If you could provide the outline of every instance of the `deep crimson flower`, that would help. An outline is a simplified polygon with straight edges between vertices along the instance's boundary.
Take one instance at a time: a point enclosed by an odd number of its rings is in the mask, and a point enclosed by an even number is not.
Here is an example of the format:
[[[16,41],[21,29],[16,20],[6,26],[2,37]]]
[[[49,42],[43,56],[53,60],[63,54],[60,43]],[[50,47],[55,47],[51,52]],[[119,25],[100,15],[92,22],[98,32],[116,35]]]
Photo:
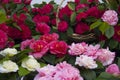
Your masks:
[[[15,14],[13,16],[14,21],[18,23],[16,24],[23,24],[27,17],[25,14],[21,13],[19,17]]]
[[[95,6],[90,8],[85,12],[89,15],[87,16],[92,16],[97,18],[101,18],[102,14],[103,16],[104,11],[99,10],[97,7],[98,6]]]
[[[61,21],[60,23],[59,21],[58,27],[58,31],[63,32],[67,31],[68,27],[68,23],[65,21]]]
[[[32,0],[23,0],[25,4],[29,4],[28,5],[30,4]]]
[[[41,40],[45,41],[49,43],[53,41],[58,40],[59,36],[57,33],[53,33],[51,34],[45,34],[40,37],[40,41]]]
[[[8,33],[8,27],[5,23],[1,23],[3,24],[0,24],[0,30],[4,31],[4,32]]]
[[[79,4],[80,2],[80,0],[74,0],[76,4]]]
[[[52,25],[56,25],[56,19],[52,19],[51,22]]]
[[[78,21],[82,21],[80,20],[83,19],[87,18],[87,14],[84,12],[79,13],[76,17],[77,22]]]
[[[15,43],[14,41],[8,41],[7,46],[8,47],[13,47]]]
[[[18,4],[22,3],[22,0],[13,0],[13,2]]]
[[[72,10],[66,5],[64,8],[60,9],[59,14],[59,18],[62,19],[64,18],[64,16],[70,17],[72,13]]]
[[[77,11],[83,8],[85,8],[89,6],[86,4],[78,4],[76,7],[76,9]]]
[[[58,56],[59,57],[60,57],[66,54],[67,52],[68,46],[66,42],[62,41],[53,41],[50,45],[50,50],[51,54],[54,54]]]
[[[22,31],[21,32],[21,36],[22,40],[30,39],[31,37],[31,32],[30,28],[26,25],[24,24],[20,24],[22,25],[19,25]]]
[[[118,25],[114,27],[115,33],[113,37],[114,39],[120,42],[120,25],[119,27]]]
[[[42,14],[48,14],[52,11],[53,7],[51,4],[47,4],[43,6],[42,9]]]
[[[48,24],[42,23],[37,23],[36,27],[36,31],[41,33],[42,34],[46,34],[50,32],[50,26],[46,25]]]
[[[89,26],[87,24],[80,22],[82,23],[77,24],[77,26],[75,28],[75,33],[80,34],[81,34],[89,30]]]
[[[98,2],[98,0],[86,0],[89,2]]]
[[[2,49],[6,46],[8,38],[5,32],[1,30],[0,31],[0,49]]]
[[[2,3],[6,4],[9,3],[10,0],[2,0]]]
[[[8,34],[7,34],[10,38],[15,39],[21,39],[21,34],[20,30],[17,29],[12,27],[9,27],[8,30]]]
[[[49,16],[44,16],[36,15],[35,17],[34,15],[33,21],[36,23],[43,23],[41,22],[46,23],[47,23],[51,20],[49,20]]]
[[[40,40],[38,40],[30,44],[30,49],[34,50],[33,51],[33,52],[29,54],[32,55],[36,58],[40,58],[44,55],[45,55],[49,48],[47,44],[47,42]]]
[[[29,13],[28,8],[24,7],[23,10],[28,13],[28,11]]]

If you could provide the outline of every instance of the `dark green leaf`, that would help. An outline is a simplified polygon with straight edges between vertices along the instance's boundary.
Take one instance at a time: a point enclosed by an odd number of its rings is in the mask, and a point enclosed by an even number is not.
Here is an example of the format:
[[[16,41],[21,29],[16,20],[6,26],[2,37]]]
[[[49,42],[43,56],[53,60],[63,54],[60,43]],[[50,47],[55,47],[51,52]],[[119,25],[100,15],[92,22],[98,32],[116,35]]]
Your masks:
[[[111,26],[110,28],[106,30],[105,35],[108,39],[112,37],[114,34],[114,28]]]
[[[73,12],[70,18],[71,24],[75,22],[76,18],[76,12]]]
[[[67,31],[67,35],[72,35],[74,33],[72,28],[70,26]]]
[[[104,22],[99,26],[99,29],[102,33],[103,35],[107,29],[110,28],[110,25],[105,22]]]
[[[120,58],[118,58],[118,62],[117,63],[120,68]]]
[[[106,41],[100,41],[99,43],[101,48],[104,46],[105,42]]]
[[[114,77],[110,74],[106,72],[102,72],[99,76],[98,78],[110,80],[108,79],[112,78]]]
[[[19,67],[19,69],[18,73],[20,76],[24,76],[30,73],[31,72],[26,69],[22,67]]]
[[[118,45],[118,41],[111,39],[109,43],[109,47],[112,49],[116,48]]]
[[[87,3],[87,0],[80,0],[80,3]]]

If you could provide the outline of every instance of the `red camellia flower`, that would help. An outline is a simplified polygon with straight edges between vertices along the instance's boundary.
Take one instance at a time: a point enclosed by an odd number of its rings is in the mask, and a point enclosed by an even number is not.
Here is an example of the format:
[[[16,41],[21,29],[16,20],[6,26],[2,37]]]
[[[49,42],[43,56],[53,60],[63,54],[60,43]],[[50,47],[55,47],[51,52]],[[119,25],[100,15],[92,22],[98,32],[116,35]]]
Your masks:
[[[23,0],[25,4],[29,4],[28,5],[30,4],[32,0]]]
[[[50,42],[58,40],[59,36],[57,33],[53,33],[51,34],[45,34],[40,37],[40,40],[46,41],[46,42],[50,43]]]
[[[22,40],[30,39],[31,37],[31,32],[30,28],[26,25],[24,24],[20,24],[22,25],[19,25],[22,31],[21,32],[21,36]]]
[[[47,23],[51,20],[49,20],[49,16],[44,16],[36,15],[35,17],[34,15],[33,21],[36,23],[43,23],[41,22],[46,23]]]
[[[41,33],[42,34],[46,34],[50,32],[50,26],[46,25],[48,24],[42,23],[37,23],[36,27],[36,31]]]
[[[63,32],[67,31],[68,27],[68,23],[65,21],[61,21],[60,23],[59,21],[58,27],[58,31]]]
[[[2,49],[6,46],[8,38],[5,32],[1,30],[0,31],[0,49]]]
[[[81,19],[87,18],[87,14],[84,12],[79,13],[76,17],[77,22],[78,21],[81,21]]]
[[[79,10],[83,8],[85,8],[89,6],[86,4],[78,4],[75,9],[78,11]]]
[[[118,25],[114,27],[115,31],[115,33],[113,37],[114,39],[120,42],[120,25],[119,27]]]
[[[48,14],[52,11],[53,7],[51,4],[47,4],[43,6],[42,9],[42,14]]]
[[[2,3],[6,4],[9,3],[10,0],[2,0]]]
[[[62,41],[53,41],[50,45],[50,50],[51,54],[54,54],[58,56],[59,57],[60,57],[66,54],[67,52],[68,46],[66,42]]]
[[[18,4],[22,3],[22,0],[13,0],[13,2]]]
[[[3,24],[0,24],[0,30],[4,31],[4,32],[8,33],[8,27],[5,23],[1,23]]]
[[[30,44],[30,49],[34,50],[33,51],[33,52],[29,54],[32,55],[36,58],[40,58],[44,55],[45,55],[49,48],[47,44],[47,42],[40,40],[38,40]]]
[[[80,2],[80,0],[74,0],[76,4],[79,4]]]
[[[80,34],[81,34],[89,30],[89,26],[87,24],[80,22],[82,23],[77,24],[77,26],[75,28],[75,33]]]

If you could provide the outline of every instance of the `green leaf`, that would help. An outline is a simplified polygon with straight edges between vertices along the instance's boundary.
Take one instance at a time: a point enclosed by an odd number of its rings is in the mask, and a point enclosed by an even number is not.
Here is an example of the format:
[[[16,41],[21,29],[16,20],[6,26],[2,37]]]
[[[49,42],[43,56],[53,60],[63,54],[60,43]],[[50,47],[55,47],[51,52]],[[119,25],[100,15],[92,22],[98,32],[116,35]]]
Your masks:
[[[72,28],[70,26],[67,31],[67,35],[72,35],[74,33]]]
[[[49,64],[50,64],[54,65],[55,63],[56,56],[51,54],[45,54],[47,55],[43,56],[43,59]]]
[[[75,10],[75,3],[74,2],[70,2],[69,1],[68,6],[71,10]]]
[[[19,30],[22,31],[22,29],[16,24],[18,23],[13,23],[13,26]]]
[[[96,61],[97,65],[98,65],[97,69],[104,68],[102,63],[98,61]]]
[[[118,45],[118,41],[111,39],[109,43],[109,47],[112,49],[116,48]]]
[[[20,76],[24,76],[30,73],[31,72],[26,69],[22,67],[19,67],[19,69],[18,73]]]
[[[97,20],[97,21],[90,25],[90,28],[91,30],[95,28],[100,26],[102,22],[99,20]]]
[[[110,26],[108,23],[104,22],[99,26],[99,29],[102,33],[103,35],[107,29],[111,27]]]
[[[106,41],[100,41],[99,43],[101,48],[104,46],[105,42]]]
[[[120,66],[120,56],[118,59],[117,65],[118,63],[119,68]]]
[[[80,0],[80,3],[87,3],[87,0]]]
[[[93,70],[83,69],[85,70],[81,70],[81,76],[86,80],[92,80],[96,79],[96,74]]]
[[[42,62],[40,62],[40,67],[43,67],[48,65]]]
[[[7,22],[7,19],[5,11],[6,10],[0,9],[0,24],[5,22],[6,20]]]
[[[114,28],[111,26],[110,28],[106,30],[105,35],[109,40],[114,34]]]
[[[17,44],[12,47],[16,48],[19,48],[20,46],[20,44]]]
[[[71,24],[75,22],[76,18],[76,12],[73,12],[70,18]]]
[[[106,72],[102,72],[99,76],[98,78],[107,79],[109,79],[113,77],[112,75]]]

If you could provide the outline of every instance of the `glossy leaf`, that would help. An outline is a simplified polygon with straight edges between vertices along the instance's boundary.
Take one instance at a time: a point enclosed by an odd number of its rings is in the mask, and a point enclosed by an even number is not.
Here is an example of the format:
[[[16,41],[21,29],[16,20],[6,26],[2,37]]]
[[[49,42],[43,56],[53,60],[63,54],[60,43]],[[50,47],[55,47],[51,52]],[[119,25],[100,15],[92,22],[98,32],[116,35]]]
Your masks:
[[[111,26],[110,28],[106,30],[105,35],[109,40],[114,34],[114,28]]]

